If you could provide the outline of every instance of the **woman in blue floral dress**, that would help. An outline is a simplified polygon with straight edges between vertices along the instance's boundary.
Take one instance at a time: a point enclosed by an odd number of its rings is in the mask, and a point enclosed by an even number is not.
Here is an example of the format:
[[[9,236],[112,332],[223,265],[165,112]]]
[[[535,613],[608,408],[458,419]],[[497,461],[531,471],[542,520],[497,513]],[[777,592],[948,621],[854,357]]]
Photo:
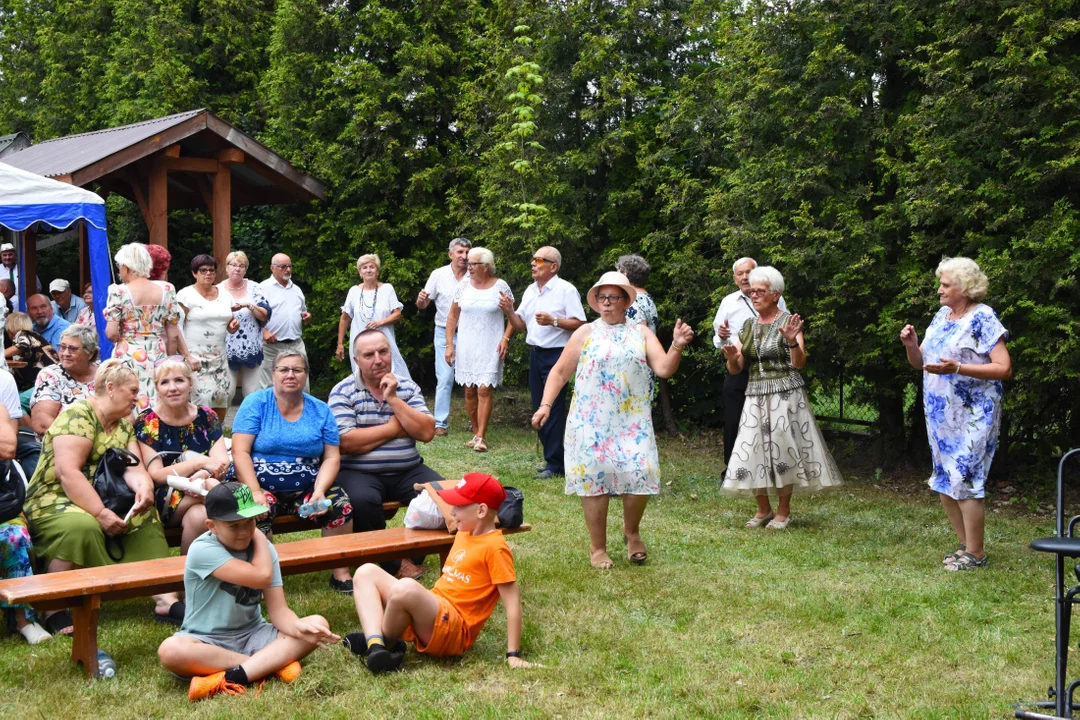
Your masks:
[[[682,349],[692,340],[692,329],[678,320],[674,328],[672,345],[667,353],[647,326],[626,321],[626,312],[635,299],[636,291],[624,275],[609,271],[588,291],[588,303],[602,317],[576,329],[547,380],[540,405],[531,422],[538,429],[547,419],[554,399],[576,369],[574,393],[568,414],[564,440],[566,463],[566,494],[580,496],[590,537],[590,563],[598,569],[610,569],[613,565],[606,548],[606,521],[610,496],[623,497],[624,530],[629,561],[642,565],[648,556],[638,528],[650,496],[660,493],[659,462],[651,415],[651,372],[664,379],[673,375],[680,363]]]
[[[958,538],[959,550],[944,557],[944,567],[951,571],[975,569],[989,563],[984,547],[984,511],[985,483],[996,449],[1001,417],[1002,381],[1012,377],[1011,361],[1006,345],[1007,332],[991,308],[979,302],[988,290],[988,280],[975,262],[967,258],[944,259],[935,271],[940,281],[938,291],[941,308],[933,319],[920,346],[914,327],[906,324],[900,335],[911,366],[923,370],[923,393],[927,428],[933,462],[929,485],[938,495]]]

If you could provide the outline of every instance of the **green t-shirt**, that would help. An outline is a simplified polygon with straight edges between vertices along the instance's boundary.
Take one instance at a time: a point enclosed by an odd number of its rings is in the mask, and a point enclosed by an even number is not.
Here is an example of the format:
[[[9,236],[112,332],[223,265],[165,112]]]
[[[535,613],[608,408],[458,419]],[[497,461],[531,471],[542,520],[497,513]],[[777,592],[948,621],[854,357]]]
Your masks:
[[[215,535],[208,531],[199,537],[191,544],[186,557],[184,578],[186,613],[180,632],[201,635],[223,634],[247,631],[264,622],[261,610],[263,591],[223,582],[212,574],[231,559],[250,560],[246,552],[233,552],[221,544]],[[282,587],[282,580],[276,549],[270,544],[273,568],[271,587]]]
[[[107,433],[96,413],[85,399],[75,402],[63,410],[52,424],[43,438],[40,459],[28,486],[25,505],[27,516],[33,521],[33,517],[63,512],[74,505],[66,494],[56,474],[54,439],[63,435],[83,437],[91,441],[92,446],[82,470],[88,482],[92,483],[99,462],[109,448],[125,449],[135,437],[133,425],[128,418],[121,419],[112,431]],[[132,519],[132,526],[139,526],[149,515],[143,514]]]

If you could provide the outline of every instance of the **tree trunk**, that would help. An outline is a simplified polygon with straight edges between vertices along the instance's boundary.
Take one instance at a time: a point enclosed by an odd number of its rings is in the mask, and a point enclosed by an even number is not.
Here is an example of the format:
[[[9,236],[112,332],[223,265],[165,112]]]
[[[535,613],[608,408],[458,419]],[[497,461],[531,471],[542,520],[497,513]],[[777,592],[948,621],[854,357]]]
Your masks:
[[[669,386],[667,380],[658,378],[659,388],[659,394],[662,416],[664,421],[665,431],[668,434],[675,435],[679,434],[679,430],[675,418],[672,405]]]

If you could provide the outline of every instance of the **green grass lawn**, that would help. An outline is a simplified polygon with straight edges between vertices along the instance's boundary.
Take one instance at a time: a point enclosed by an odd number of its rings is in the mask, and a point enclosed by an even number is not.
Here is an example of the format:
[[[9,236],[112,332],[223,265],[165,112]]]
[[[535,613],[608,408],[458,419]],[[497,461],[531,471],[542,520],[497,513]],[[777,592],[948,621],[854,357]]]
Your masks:
[[[70,641],[62,638],[32,649],[17,635],[0,640],[0,708],[8,717],[306,717],[310,716],[497,717],[1006,717],[1017,699],[1042,699],[1053,678],[1052,560],[1027,550],[1030,539],[1050,533],[1052,522],[995,513],[988,515],[989,569],[956,575],[941,570],[941,555],[954,549],[948,524],[932,493],[902,497],[855,477],[834,493],[794,499],[792,528],[785,532],[742,529],[754,503],[717,492],[721,453],[675,439],[660,442],[665,492],[651,504],[642,526],[650,557],[646,567],[630,566],[622,549],[617,503],[609,524],[614,570],[598,572],[587,563],[587,537],[578,501],[563,495],[561,483],[531,479],[539,456],[534,433],[503,424],[491,433],[488,455],[465,451],[463,431],[438,439],[424,450],[428,463],[450,477],[472,469],[492,472],[526,494],[525,516],[534,531],[511,537],[524,602],[526,658],[544,663],[545,668],[518,672],[505,666],[505,617],[498,608],[472,651],[459,660],[431,660],[409,652],[403,673],[375,678],[342,646],[310,655],[295,685],[268,682],[260,696],[224,697],[189,706],[185,687],[158,666],[155,649],[171,628],[152,622],[150,599],[105,605],[98,641],[120,664],[116,679],[89,683],[69,661]],[[285,578],[286,595],[299,614],[322,613],[340,635],[359,628],[351,601],[327,590],[327,573]],[[434,583],[437,558],[429,558],[426,584]]]

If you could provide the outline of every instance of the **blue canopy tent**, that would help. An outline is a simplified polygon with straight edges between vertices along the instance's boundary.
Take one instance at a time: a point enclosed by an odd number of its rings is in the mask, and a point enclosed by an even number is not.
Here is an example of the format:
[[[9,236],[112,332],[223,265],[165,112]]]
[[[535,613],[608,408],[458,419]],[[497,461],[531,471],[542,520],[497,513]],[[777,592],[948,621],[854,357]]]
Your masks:
[[[104,336],[105,322],[103,314],[112,277],[112,265],[106,231],[105,201],[96,193],[16,168],[0,162],[0,226],[18,233],[19,277],[25,277],[23,266],[24,250],[22,233],[33,226],[50,231],[61,231],[82,222],[87,228],[90,263],[90,274],[93,291],[95,321],[98,333],[101,357],[106,358],[112,356],[112,343]],[[28,283],[19,281],[20,308],[25,308]]]

